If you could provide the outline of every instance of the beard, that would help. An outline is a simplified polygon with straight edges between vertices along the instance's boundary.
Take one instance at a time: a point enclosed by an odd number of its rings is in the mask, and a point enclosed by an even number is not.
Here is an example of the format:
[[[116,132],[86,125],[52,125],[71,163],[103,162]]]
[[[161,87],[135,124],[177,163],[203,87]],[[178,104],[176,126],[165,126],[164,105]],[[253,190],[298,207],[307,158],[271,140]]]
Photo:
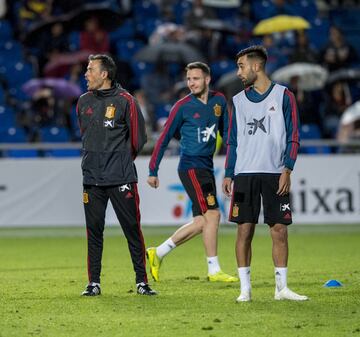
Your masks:
[[[201,89],[196,92],[192,92],[193,95],[198,98],[199,97],[200,97],[205,93],[207,89],[205,85],[201,88]]]
[[[244,78],[242,78],[242,81],[245,88],[247,88],[253,85],[257,79],[257,76],[255,72],[251,71],[248,75],[246,79]]]

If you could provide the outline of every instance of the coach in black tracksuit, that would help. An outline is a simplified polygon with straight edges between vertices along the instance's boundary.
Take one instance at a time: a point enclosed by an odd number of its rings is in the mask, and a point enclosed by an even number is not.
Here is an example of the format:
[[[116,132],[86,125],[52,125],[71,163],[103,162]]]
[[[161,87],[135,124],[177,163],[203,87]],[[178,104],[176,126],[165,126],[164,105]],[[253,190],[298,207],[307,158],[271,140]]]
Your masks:
[[[87,70],[85,74],[89,91],[78,98],[77,111],[82,138],[83,148],[82,170],[83,174],[83,200],[85,212],[88,246],[88,271],[89,283],[82,295],[93,296],[100,294],[100,278],[106,208],[109,198],[112,204],[127,240],[136,276],[137,291],[139,294],[152,295],[157,294],[147,285],[147,278],[145,260],[145,246],[140,224],[139,197],[137,189],[137,176],[134,160],[146,142],[145,123],[140,109],[134,98],[124,89],[114,83],[116,72],[116,66],[113,60],[107,55],[90,55]]]

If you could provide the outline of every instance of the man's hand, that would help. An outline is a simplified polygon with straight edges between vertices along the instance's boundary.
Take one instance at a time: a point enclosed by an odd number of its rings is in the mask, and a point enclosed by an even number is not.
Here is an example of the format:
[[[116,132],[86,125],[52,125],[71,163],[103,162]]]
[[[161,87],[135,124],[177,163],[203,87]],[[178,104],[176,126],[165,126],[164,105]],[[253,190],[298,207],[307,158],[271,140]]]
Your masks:
[[[291,180],[290,175],[292,170],[285,168],[283,172],[281,174],[279,180],[279,187],[277,193],[279,196],[283,196],[289,193],[290,192]]]
[[[147,180],[148,184],[153,188],[158,188],[159,186],[159,180],[157,176],[149,176]]]
[[[227,178],[224,178],[222,186],[223,193],[228,197],[230,197],[232,192],[232,180],[233,179],[225,177]]]

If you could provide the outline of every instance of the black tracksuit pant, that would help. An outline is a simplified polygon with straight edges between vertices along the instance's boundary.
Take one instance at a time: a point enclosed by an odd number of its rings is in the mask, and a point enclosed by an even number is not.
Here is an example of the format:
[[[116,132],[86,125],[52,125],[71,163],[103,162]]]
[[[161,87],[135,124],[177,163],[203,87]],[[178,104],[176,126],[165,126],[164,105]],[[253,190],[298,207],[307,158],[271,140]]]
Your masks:
[[[101,264],[103,248],[103,235],[105,223],[105,214],[108,201],[110,199],[127,241],[136,277],[136,283],[144,282],[147,283],[146,265],[145,254],[145,246],[140,224],[139,196],[136,183],[115,186],[102,186],[84,185],[84,191],[83,198],[85,213],[88,249],[88,274],[89,282],[93,282],[100,283]]]

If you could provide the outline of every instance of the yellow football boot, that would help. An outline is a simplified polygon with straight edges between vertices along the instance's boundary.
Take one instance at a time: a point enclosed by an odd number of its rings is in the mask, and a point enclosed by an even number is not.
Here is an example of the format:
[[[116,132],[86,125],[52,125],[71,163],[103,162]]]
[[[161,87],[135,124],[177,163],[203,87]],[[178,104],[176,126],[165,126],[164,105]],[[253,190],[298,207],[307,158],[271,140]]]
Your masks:
[[[157,256],[155,247],[151,247],[146,250],[146,255],[149,262],[150,268],[150,272],[154,280],[155,281],[159,281],[159,271],[161,264],[161,259]]]
[[[208,275],[208,281],[213,282],[238,282],[239,280],[238,278],[227,274],[220,270],[220,271],[212,275]]]

